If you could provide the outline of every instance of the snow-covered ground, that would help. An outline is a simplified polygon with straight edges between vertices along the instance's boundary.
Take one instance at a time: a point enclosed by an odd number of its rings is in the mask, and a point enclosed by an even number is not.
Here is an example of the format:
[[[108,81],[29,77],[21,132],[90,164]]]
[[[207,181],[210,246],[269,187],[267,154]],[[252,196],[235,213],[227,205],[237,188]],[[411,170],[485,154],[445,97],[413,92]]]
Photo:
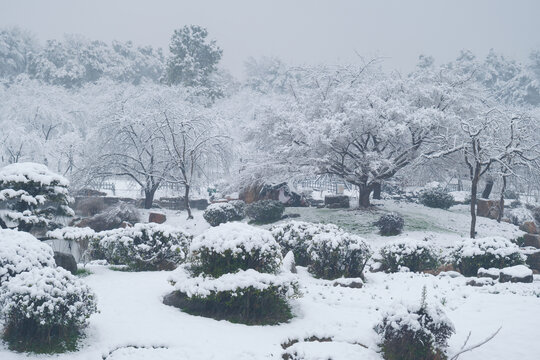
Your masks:
[[[502,326],[500,333],[490,342],[480,348],[460,356],[461,360],[510,359],[535,360],[539,358],[538,323],[540,316],[540,278],[536,275],[532,284],[516,284],[508,283],[482,287],[466,286],[464,277],[435,276],[424,274],[400,273],[395,274],[367,273],[365,286],[360,289],[334,287],[332,282],[312,278],[304,268],[299,268],[298,278],[303,296],[293,301],[294,320],[278,326],[248,326],[189,315],[176,308],[163,305],[162,298],[174,288],[167,282],[170,272],[121,272],[111,270],[104,266],[88,265],[92,274],[82,279],[97,293],[99,313],[92,316],[87,334],[79,351],[56,356],[16,354],[0,346],[0,360],[37,359],[105,359],[109,360],[168,359],[280,359],[284,352],[295,352],[307,359],[382,359],[376,346],[377,336],[373,329],[384,311],[395,302],[420,303],[422,288],[426,285],[428,301],[435,302],[441,306],[455,326],[456,332],[450,340],[449,354],[459,351],[470,330],[471,334],[470,345],[481,341]],[[449,211],[430,209],[417,205],[384,201],[376,203],[380,210],[369,212],[346,210],[288,208],[288,213],[301,213],[299,220],[333,222],[365,237],[372,246],[377,248],[394,238],[385,238],[376,234],[372,223],[383,211],[397,211],[404,215],[406,224],[404,237],[421,238],[429,236],[436,245],[449,246],[467,234],[469,222],[465,207],[454,207]],[[166,211],[168,219],[167,224],[184,227],[196,235],[209,227],[198,210],[194,212],[195,220],[187,221],[185,212]],[[520,236],[516,226],[479,218],[479,236],[496,235],[510,237]],[[331,338],[330,342],[307,342],[301,340],[312,337]],[[296,339],[301,341],[284,349],[285,344]]]

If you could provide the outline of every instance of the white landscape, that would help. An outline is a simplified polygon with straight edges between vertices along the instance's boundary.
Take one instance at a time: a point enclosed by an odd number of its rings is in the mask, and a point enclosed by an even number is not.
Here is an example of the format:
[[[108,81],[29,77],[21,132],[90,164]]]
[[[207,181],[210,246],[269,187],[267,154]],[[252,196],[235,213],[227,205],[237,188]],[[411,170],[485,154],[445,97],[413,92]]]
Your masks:
[[[533,35],[540,32],[537,2],[467,1],[341,1],[208,2],[95,1],[92,5],[65,1],[0,1],[0,360],[148,360],[273,359],[298,360],[539,360],[538,327],[540,315],[540,45]]]

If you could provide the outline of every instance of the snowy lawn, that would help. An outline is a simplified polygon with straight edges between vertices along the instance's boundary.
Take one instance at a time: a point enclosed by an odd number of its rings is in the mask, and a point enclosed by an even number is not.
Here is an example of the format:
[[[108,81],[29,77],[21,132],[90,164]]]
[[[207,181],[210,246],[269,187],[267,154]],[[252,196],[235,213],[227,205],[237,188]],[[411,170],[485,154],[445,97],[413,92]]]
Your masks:
[[[532,284],[516,284],[508,283],[482,287],[466,286],[464,277],[435,276],[424,274],[400,273],[395,274],[367,273],[365,286],[360,289],[334,287],[332,281],[314,279],[300,266],[298,276],[303,296],[292,301],[295,318],[288,323],[277,326],[248,326],[189,315],[176,308],[163,305],[162,298],[174,289],[167,281],[171,272],[129,272],[113,271],[105,266],[87,266],[91,274],[82,278],[97,294],[99,313],[92,316],[87,334],[79,351],[56,356],[19,354],[8,351],[3,344],[0,348],[0,360],[37,358],[105,360],[170,359],[280,359],[284,352],[297,353],[307,359],[382,359],[378,352],[376,334],[373,329],[384,311],[396,301],[419,303],[423,285],[427,287],[428,301],[439,303],[455,326],[457,333],[450,338],[450,354],[457,352],[471,330],[470,345],[481,341],[502,326],[500,333],[485,346],[460,356],[461,360],[538,359],[540,344],[537,340],[538,321],[540,317],[540,277],[536,275]],[[382,201],[377,203],[377,210],[367,212],[305,208],[289,208],[286,212],[302,214],[298,220],[333,223],[364,236],[375,249],[397,237],[380,237],[371,224],[384,212],[397,211],[405,217],[405,233],[399,237],[422,238],[428,236],[439,246],[450,246],[467,234],[469,222],[466,207],[453,207],[448,211],[426,208],[419,205]],[[180,226],[197,235],[209,227],[198,210],[194,212],[195,220],[187,222],[185,212],[166,211],[168,225]],[[497,235],[512,238],[522,234],[515,226],[479,218],[479,236]],[[333,340],[323,342],[303,340],[315,336],[320,340]],[[143,219],[148,218],[145,210]]]

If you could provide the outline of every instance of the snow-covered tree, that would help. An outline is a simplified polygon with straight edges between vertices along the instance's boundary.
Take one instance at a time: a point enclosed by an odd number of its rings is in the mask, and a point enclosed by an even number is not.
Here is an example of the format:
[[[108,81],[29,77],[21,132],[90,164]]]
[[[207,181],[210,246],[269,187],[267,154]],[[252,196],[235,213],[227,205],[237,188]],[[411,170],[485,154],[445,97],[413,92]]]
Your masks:
[[[66,216],[73,216],[73,210],[68,206],[71,199],[68,194],[68,181],[63,177],[50,171],[46,166],[34,163],[17,163],[0,168],[0,227],[20,230],[29,232],[35,227],[51,228],[56,226],[53,221],[55,217]]]
[[[217,70],[217,66],[222,56],[222,51],[216,43],[216,41],[207,39],[208,35],[207,29],[196,25],[190,25],[174,31],[169,45],[170,55],[167,61],[167,81],[171,84],[181,84],[187,86],[208,86],[210,75]]]
[[[25,72],[27,68],[30,54],[38,50],[38,44],[33,35],[26,31],[18,28],[5,28],[0,30],[0,77],[13,77]]]

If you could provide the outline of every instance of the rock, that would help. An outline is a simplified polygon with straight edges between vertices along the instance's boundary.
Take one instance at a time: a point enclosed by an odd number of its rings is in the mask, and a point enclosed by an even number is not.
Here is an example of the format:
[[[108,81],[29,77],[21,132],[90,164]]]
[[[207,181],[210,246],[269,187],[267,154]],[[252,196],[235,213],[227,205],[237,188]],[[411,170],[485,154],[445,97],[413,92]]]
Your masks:
[[[350,206],[349,201],[349,197],[345,195],[327,195],[329,196],[325,196],[325,200],[324,202],[326,207],[329,208],[349,208]]]
[[[161,224],[163,224],[167,219],[165,214],[152,212],[149,215],[149,222]]]
[[[120,228],[129,228],[133,227],[133,224],[129,222],[125,221],[124,221],[120,224]]]
[[[529,234],[538,234],[537,227],[534,221],[526,221],[519,226],[519,229]]]
[[[283,259],[282,265],[285,271],[293,273],[297,273],[296,265],[294,255],[292,251],[289,251],[285,256]]]
[[[334,287],[341,286],[339,287],[357,288],[355,289],[361,288],[363,287],[363,283],[362,279],[358,278],[341,278],[336,280],[335,280],[333,284]]]
[[[526,263],[531,269],[535,270],[540,271],[540,251],[536,251],[526,255],[527,257]]]
[[[59,252],[54,251],[54,258],[57,266],[61,267],[75,275],[77,272],[77,264],[75,259],[73,255],[71,254]]]
[[[485,268],[480,268],[477,273],[477,277],[482,278],[490,278],[494,280],[495,280],[499,279],[500,273],[500,269],[495,268],[483,269]]]
[[[120,202],[115,206],[108,209],[104,212],[88,218],[87,217],[74,225],[78,227],[89,227],[95,231],[99,232],[100,231],[116,229],[121,227],[124,222],[133,223],[139,222],[139,214],[137,209],[131,204]]]
[[[530,246],[535,248],[540,249],[540,235],[534,234],[525,234],[523,238],[523,246]]]
[[[179,308],[183,308],[187,304],[189,299],[188,299],[187,295],[178,291],[176,291],[164,296],[163,301],[165,305],[171,306]]]
[[[429,274],[436,276],[442,274],[444,275],[441,276],[445,276],[444,273],[446,272],[447,276],[451,276],[448,274],[454,273],[458,274],[458,276],[462,275],[455,271],[456,270],[452,264],[443,264],[436,269],[430,270],[425,270],[421,271],[424,273]]]
[[[477,215],[483,217],[494,219],[497,220],[501,209],[500,208],[500,204],[499,200],[477,199]]]
[[[455,278],[463,276],[462,274],[456,271],[442,271],[444,272],[440,272],[438,276],[442,277],[446,277]]]
[[[477,287],[480,287],[490,285],[494,285],[496,281],[490,278],[478,278],[476,279],[472,279],[466,282],[466,285]]]
[[[509,282],[516,283],[520,282],[521,283],[533,283],[533,273],[531,269],[524,265],[517,265],[511,267],[503,268],[500,273],[499,281],[502,283]]]
[[[304,207],[309,205],[305,198],[301,195],[295,192],[291,191],[287,183],[282,183],[273,185],[257,183],[249,186],[241,190],[238,197],[247,204],[248,204],[262,200],[273,200],[280,201],[284,206],[291,207]]]

